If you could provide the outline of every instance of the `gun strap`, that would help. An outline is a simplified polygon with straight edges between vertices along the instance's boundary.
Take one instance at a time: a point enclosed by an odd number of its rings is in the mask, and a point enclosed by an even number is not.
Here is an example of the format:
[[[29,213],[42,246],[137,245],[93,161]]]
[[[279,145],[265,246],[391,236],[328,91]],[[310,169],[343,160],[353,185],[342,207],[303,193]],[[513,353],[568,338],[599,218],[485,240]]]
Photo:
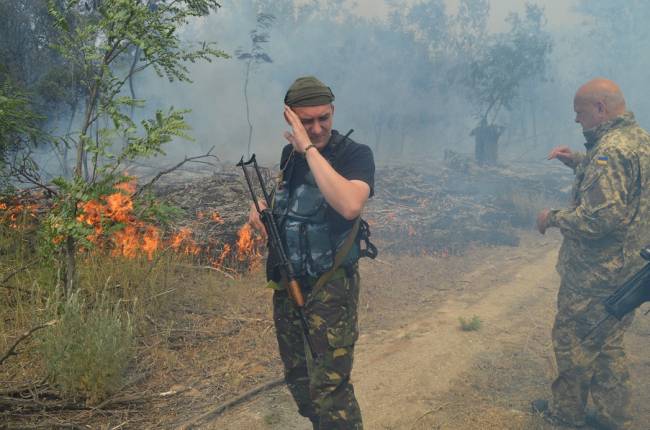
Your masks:
[[[319,289],[328,282],[339,268],[352,247],[358,233],[361,217],[359,216],[355,221],[353,226],[345,241],[341,247],[337,252],[335,256],[334,263],[331,269],[321,275],[313,286],[312,291]]]

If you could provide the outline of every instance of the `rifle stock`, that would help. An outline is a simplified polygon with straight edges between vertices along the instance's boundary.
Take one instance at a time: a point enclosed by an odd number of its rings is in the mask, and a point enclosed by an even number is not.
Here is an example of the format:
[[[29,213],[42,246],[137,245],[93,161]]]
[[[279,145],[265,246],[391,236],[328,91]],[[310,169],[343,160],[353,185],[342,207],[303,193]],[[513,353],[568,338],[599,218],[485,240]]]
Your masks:
[[[650,300],[650,263],[648,263],[638,272],[627,281],[613,294],[605,300],[604,304],[606,309],[609,314],[620,320],[626,315],[631,312],[642,304]]]
[[[649,262],[641,269],[631,277],[618,289],[603,302],[607,315],[602,319],[596,323],[593,327],[581,340],[584,341],[601,326],[604,322],[613,317],[620,321],[626,315],[633,311],[644,303],[650,301],[650,245],[642,249],[640,253],[641,257]]]

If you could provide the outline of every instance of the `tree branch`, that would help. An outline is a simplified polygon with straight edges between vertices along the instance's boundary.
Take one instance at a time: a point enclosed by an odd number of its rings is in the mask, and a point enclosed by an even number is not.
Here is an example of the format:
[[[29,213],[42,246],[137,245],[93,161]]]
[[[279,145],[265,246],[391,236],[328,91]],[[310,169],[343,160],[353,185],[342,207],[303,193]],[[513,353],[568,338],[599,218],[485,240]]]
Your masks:
[[[58,323],[58,320],[52,320],[48,322],[37,326],[32,328],[26,332],[15,341],[12,345],[0,358],[0,365],[2,365],[6,359],[13,355],[18,355],[15,351],[16,347],[23,341],[31,336],[35,332],[44,328],[52,326]]]
[[[12,278],[19,273],[23,271],[36,264],[40,260],[35,260],[22,266],[5,276],[0,282],[0,287],[5,289],[16,290],[24,292],[27,292],[27,290],[20,288],[7,285],[5,284]]]
[[[135,192],[131,197],[133,199],[140,195],[145,189],[149,188],[164,175],[168,174],[176,170],[188,162],[194,162],[200,159],[211,157],[219,160],[217,156],[212,154],[211,153],[214,148],[213,146],[206,154],[198,156],[190,157],[186,157],[180,162],[174,166],[168,169],[161,171],[152,178],[148,183],[144,185]]]

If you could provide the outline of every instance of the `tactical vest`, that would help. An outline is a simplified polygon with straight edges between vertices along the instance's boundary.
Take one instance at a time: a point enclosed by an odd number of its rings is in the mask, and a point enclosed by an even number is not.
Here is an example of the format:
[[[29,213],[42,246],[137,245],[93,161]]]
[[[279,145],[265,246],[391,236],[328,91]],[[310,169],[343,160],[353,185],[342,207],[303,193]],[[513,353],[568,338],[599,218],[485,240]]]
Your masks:
[[[291,190],[292,167],[290,164],[280,179],[274,193],[274,202],[272,210],[278,224],[282,240],[296,276],[304,276],[317,277],[332,269],[337,252],[341,250],[353,226],[339,233],[334,232],[331,225],[332,209],[325,199],[318,187],[311,171],[306,174],[305,181]],[[362,255],[374,258],[377,249],[368,241],[369,231],[367,222],[360,220],[361,224],[356,237],[346,255],[341,261],[340,267],[351,267]],[[335,167],[335,155],[347,142],[347,136],[343,136],[332,130],[332,138],[329,144],[334,146],[328,157],[328,162]],[[361,249],[360,240],[366,241],[366,249]]]

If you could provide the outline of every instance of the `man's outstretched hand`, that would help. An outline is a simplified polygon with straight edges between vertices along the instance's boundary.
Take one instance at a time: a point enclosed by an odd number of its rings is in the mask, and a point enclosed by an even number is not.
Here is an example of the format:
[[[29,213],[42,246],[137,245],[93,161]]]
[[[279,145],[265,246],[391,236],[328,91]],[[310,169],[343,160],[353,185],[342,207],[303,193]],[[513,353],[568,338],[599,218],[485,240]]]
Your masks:
[[[577,164],[577,157],[575,153],[567,146],[557,146],[551,150],[547,158],[548,160],[557,159],[567,166],[573,168],[575,168]]]

